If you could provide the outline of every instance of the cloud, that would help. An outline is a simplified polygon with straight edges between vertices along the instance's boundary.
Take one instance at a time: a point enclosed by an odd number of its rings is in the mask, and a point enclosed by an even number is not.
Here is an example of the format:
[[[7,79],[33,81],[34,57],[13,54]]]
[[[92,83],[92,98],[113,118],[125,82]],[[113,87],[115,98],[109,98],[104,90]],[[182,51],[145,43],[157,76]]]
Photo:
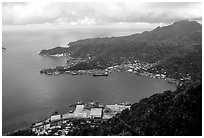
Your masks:
[[[99,25],[103,24],[126,23],[168,23],[183,19],[197,20],[201,20],[202,16],[202,10],[201,3],[191,3],[177,2],[163,3],[159,2],[149,3],[101,3],[98,2],[94,3],[69,3],[13,3],[3,3],[2,8],[2,17],[3,25],[17,25],[40,24],[65,25]]]
[[[15,4],[8,4],[3,5],[3,12],[2,10],[3,18],[3,24],[14,24],[12,25],[19,24],[29,24],[42,23],[51,22],[54,20],[55,20],[62,14],[60,8],[50,4],[51,3],[29,3],[21,4],[23,3],[19,3]]]

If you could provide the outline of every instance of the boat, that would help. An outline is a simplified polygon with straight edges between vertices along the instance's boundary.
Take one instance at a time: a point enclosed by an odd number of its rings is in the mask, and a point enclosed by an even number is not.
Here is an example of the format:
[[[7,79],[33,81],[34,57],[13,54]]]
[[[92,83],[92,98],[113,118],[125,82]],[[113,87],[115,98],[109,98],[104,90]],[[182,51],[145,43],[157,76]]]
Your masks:
[[[78,75],[78,73],[76,72],[70,72],[72,76],[73,75]]]
[[[54,75],[57,76],[58,74],[59,76],[60,72],[54,72],[53,76]]]
[[[52,75],[52,73],[45,73],[48,75]]]

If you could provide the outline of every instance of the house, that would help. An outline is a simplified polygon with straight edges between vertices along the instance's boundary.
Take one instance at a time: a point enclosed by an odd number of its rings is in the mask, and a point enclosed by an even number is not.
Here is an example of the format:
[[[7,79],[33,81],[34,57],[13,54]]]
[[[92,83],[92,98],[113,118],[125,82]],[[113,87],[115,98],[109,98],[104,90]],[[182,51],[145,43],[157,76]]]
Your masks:
[[[50,129],[50,124],[46,124],[45,126],[44,124],[44,129]]]
[[[101,119],[102,117],[102,108],[91,108],[90,114],[90,118],[93,119]]]
[[[56,121],[61,119],[61,115],[52,115],[51,117],[51,121]]]
[[[32,127],[37,127],[43,125],[43,122],[39,122],[35,123],[36,124]]]

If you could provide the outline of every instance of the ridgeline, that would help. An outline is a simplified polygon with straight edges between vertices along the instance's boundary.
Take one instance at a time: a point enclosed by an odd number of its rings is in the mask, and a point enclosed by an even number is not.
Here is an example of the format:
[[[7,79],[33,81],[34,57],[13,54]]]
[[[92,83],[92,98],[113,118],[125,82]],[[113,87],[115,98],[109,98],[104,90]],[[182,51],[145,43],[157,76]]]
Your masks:
[[[201,80],[202,64],[202,26],[195,21],[182,20],[174,23],[171,25],[162,27],[158,27],[151,31],[146,31],[142,33],[133,35],[120,37],[100,38],[85,39],[68,43],[69,47],[58,47],[51,49],[47,50],[43,50],[38,54],[48,56],[60,54],[68,55],[74,58],[92,58],[88,62],[76,64],[71,70],[103,69],[111,66],[120,65],[126,62],[130,63],[138,60],[142,62],[151,63],[156,64],[147,71],[153,73],[162,73],[165,69],[167,77],[175,79],[179,79],[182,77],[186,77],[190,75],[193,81],[198,79]]]

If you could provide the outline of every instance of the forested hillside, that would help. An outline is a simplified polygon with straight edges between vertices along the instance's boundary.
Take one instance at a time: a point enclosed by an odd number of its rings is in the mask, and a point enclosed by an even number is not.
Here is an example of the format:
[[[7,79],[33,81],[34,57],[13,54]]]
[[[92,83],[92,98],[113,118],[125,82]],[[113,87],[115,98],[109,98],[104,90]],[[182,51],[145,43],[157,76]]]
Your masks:
[[[184,87],[179,87],[175,92],[167,91],[159,94],[155,94],[147,98],[145,98],[136,103],[132,105],[130,110],[127,109],[118,114],[113,118],[98,125],[98,127],[93,128],[89,126],[77,129],[69,135],[118,135],[125,136],[123,135],[156,136],[191,136],[202,135],[202,87],[200,83],[195,83],[190,86],[186,88]]]

